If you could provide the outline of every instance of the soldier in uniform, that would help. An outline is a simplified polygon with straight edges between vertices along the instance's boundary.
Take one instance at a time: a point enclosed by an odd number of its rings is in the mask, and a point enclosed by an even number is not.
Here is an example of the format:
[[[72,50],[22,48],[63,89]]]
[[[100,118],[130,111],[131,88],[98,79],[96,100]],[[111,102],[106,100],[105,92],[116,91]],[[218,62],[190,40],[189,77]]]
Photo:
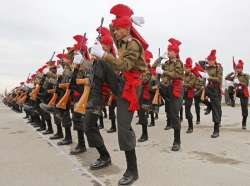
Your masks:
[[[99,128],[97,122],[99,117],[102,113],[103,107],[103,93],[102,89],[105,82],[109,86],[113,93],[116,94],[117,87],[116,74],[112,70],[111,66],[104,62],[101,58],[93,57],[94,59],[92,63],[91,72],[89,76],[90,88],[91,86],[90,94],[88,100],[87,108],[84,119],[84,124],[86,127],[86,134],[88,141],[89,147],[96,148],[100,156],[95,162],[90,165],[90,170],[95,170],[103,168],[109,166],[111,163],[111,158],[109,153],[104,143],[104,141],[100,133]],[[111,53],[113,44],[112,37],[109,35],[104,35],[99,38],[100,44],[98,40],[100,46],[100,50],[104,52],[104,49],[108,53],[115,55]],[[91,52],[95,51],[95,47],[91,47]]]
[[[138,179],[138,174],[137,161],[135,149],[136,143],[135,134],[132,128],[131,124],[133,117],[134,111],[138,110],[140,106],[139,103],[139,89],[141,86],[142,82],[141,78],[143,73],[147,72],[147,68],[145,63],[144,54],[144,49],[142,43],[138,40],[134,38],[136,35],[133,28],[130,16],[134,13],[131,9],[125,5],[120,4],[115,6],[111,9],[111,13],[116,15],[118,17],[112,21],[111,30],[112,35],[118,50],[119,57],[115,57],[103,51],[98,44],[95,45],[92,54],[97,57],[102,59],[106,62],[112,64],[114,70],[121,72],[118,88],[119,92],[117,96],[117,110],[118,132],[118,137],[120,149],[125,152],[126,159],[127,163],[127,169],[122,177],[119,181],[119,185],[128,185],[132,183]]]
[[[203,78],[206,78],[208,82],[205,89],[205,95],[210,99],[210,103],[212,112],[212,116],[214,124],[214,130],[212,135],[210,137],[215,138],[219,137],[219,129],[221,122],[222,111],[221,108],[221,99],[222,97],[221,92],[222,78],[223,74],[223,70],[220,64],[217,63],[216,58],[216,50],[212,50],[210,54],[207,59],[208,60],[208,64],[207,73],[203,74]]]
[[[78,102],[82,93],[83,93],[83,89],[84,89],[82,85],[78,85],[75,83],[73,83],[72,90],[71,98],[71,102],[72,110],[71,108],[72,115],[73,127],[77,132],[78,142],[74,149],[72,150],[71,150],[70,154],[75,155],[85,152],[86,150],[85,142],[84,137],[84,119],[82,115],[81,114],[74,111],[74,104]],[[78,43],[74,45],[74,61],[73,59],[74,68],[76,72],[76,76],[71,78],[80,79],[82,79],[86,77],[87,77],[87,70],[86,64],[90,59],[87,44],[86,46],[87,38],[81,35],[77,35],[73,37],[77,42]]]
[[[188,131],[187,129],[186,133],[192,133],[193,131],[193,116],[191,112],[191,108],[193,103],[194,91],[196,81],[196,77],[195,76],[192,72],[192,60],[191,58],[187,58],[186,60],[186,64],[184,65],[185,69],[184,82],[184,92],[185,108],[185,112],[186,118],[188,121]]]
[[[58,123],[62,123],[62,125],[65,129],[65,138],[57,143],[59,145],[67,145],[72,144],[72,140],[71,129],[72,123],[70,115],[70,106],[69,102],[67,103],[66,108],[67,109],[58,108],[58,101],[55,109],[55,116],[58,120],[56,123],[57,127],[61,125]],[[76,75],[76,70],[73,75],[73,73],[71,68],[72,62],[72,57],[73,49],[71,48],[69,48],[69,53],[67,54],[62,54],[58,55],[59,58],[63,60],[63,67],[64,69],[62,75],[61,83],[69,83],[72,77]],[[59,90],[60,92],[58,98],[58,100],[59,102],[65,94],[66,90],[60,89]]]
[[[202,67],[199,65],[197,63],[193,70],[192,72],[193,72],[196,77],[195,87],[194,94],[194,101],[196,116],[196,123],[197,125],[200,124],[200,104],[202,101],[201,102],[201,97],[202,91],[205,86],[205,82],[200,73],[204,71]]]
[[[142,134],[140,138],[139,137],[138,142],[144,142],[148,140],[148,129],[147,131],[148,123],[148,113],[152,108],[152,98],[150,92],[150,82],[151,78],[150,67],[150,58],[152,58],[152,54],[150,51],[146,50],[145,53],[145,62],[146,62],[148,67],[148,71],[144,73],[144,74],[142,77],[142,93],[139,98],[140,102],[140,110],[138,111],[139,117],[139,123],[141,124],[142,128]]]
[[[241,107],[242,115],[242,129],[244,130],[246,129],[246,125],[248,114],[248,107],[249,93],[248,89],[249,81],[249,75],[243,72],[244,62],[241,60],[239,60],[237,65],[236,66],[236,72],[235,76],[230,78],[228,77],[225,78],[228,80],[234,82],[234,83],[236,86],[236,96],[240,98]]]
[[[229,73],[225,78],[226,82],[227,80],[228,90],[228,94],[230,101],[231,102],[229,102],[232,107],[235,107],[235,86],[233,82],[233,80],[235,77],[235,73],[233,72]]]
[[[50,113],[44,110],[43,109],[42,104],[48,104],[52,96],[52,94],[49,94],[48,91],[50,89],[56,84],[57,75],[57,66],[55,65],[55,61],[48,61],[47,64],[49,70],[46,74],[45,80],[41,88],[41,90],[39,94],[39,98],[41,102],[39,105],[40,109],[40,112],[42,120],[43,125],[40,129],[40,130],[44,130],[46,128],[45,124],[47,124],[47,130],[44,132],[43,133],[44,135],[51,134],[53,133],[53,129],[52,126]]]
[[[181,141],[180,137],[181,127],[180,117],[179,115],[183,100],[183,84],[184,68],[182,63],[180,59],[179,58],[179,46],[181,42],[175,39],[171,38],[172,39],[169,39],[170,44],[168,47],[168,56],[169,60],[168,60],[162,65],[162,69],[158,68],[157,69],[157,73],[162,75],[161,76],[162,81],[161,83],[160,90],[161,94],[165,101],[165,105],[167,114],[167,120],[169,124],[169,126],[173,127],[174,131],[174,142],[172,147],[172,151],[179,151],[180,149]]]

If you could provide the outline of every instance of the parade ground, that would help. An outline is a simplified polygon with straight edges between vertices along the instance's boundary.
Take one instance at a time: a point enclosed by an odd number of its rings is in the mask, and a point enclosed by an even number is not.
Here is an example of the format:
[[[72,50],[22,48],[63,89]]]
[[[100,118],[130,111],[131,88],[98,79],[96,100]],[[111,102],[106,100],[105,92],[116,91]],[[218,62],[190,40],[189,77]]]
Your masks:
[[[149,128],[149,142],[138,143],[136,148],[139,167],[139,180],[132,185],[138,186],[250,186],[250,120],[247,124],[248,130],[241,130],[241,114],[240,107],[233,108],[225,106],[223,108],[222,126],[219,138],[215,139],[210,138],[213,128],[211,121],[211,115],[207,116],[201,115],[201,125],[195,125],[193,134],[186,134],[187,125],[187,121],[183,121],[181,134],[182,142],[181,151],[177,152],[171,152],[173,130],[167,131],[163,130],[166,124],[164,109],[162,108],[155,127]],[[69,155],[69,151],[75,145],[60,147],[56,145],[57,141],[48,140],[49,136],[44,136],[32,127],[23,119],[24,115],[13,111],[1,104],[0,107],[0,174],[0,186],[97,186],[102,185],[115,186],[126,169],[125,158],[123,152],[119,151],[117,133],[108,134],[106,131],[110,126],[110,121],[105,118],[105,129],[101,132],[112,158],[112,166],[102,170],[96,171],[90,171],[88,166],[98,158],[96,151],[88,148],[86,153],[76,156]],[[141,133],[141,126],[135,124],[138,118],[134,117],[133,124],[138,139]],[[74,142],[76,142],[76,136],[74,131]]]

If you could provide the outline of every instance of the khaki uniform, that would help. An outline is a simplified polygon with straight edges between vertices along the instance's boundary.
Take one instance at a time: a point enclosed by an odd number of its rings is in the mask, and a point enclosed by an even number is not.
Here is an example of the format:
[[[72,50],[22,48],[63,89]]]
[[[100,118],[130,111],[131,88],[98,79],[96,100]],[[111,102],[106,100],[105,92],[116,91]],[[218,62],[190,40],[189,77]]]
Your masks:
[[[130,35],[119,41],[115,40],[118,51],[119,58],[116,58],[110,54],[104,56],[104,61],[111,63],[114,70],[124,72],[132,72],[130,71],[146,74],[148,70],[145,62],[144,51],[143,47],[138,40],[137,40]],[[125,82],[126,83],[122,75],[118,81],[120,82],[118,86],[119,87],[119,91],[117,95],[117,110],[118,132],[118,136],[120,149],[124,151],[129,151],[135,149],[136,143],[135,134],[132,128],[131,124],[133,117],[134,112],[129,111],[129,102],[121,97],[123,90]],[[140,88],[137,89],[138,95],[139,100],[140,94],[139,90]]]
[[[236,92],[237,97],[241,98],[240,99],[242,114],[243,119],[242,120],[242,126],[245,127],[246,127],[246,125],[248,114],[248,110],[249,94],[248,90],[249,80],[249,75],[245,73],[241,73],[236,75],[240,83],[241,84],[237,85]]]
[[[194,91],[195,86],[197,79],[196,81],[196,76],[191,72],[186,72],[184,76],[184,91],[185,109],[185,115],[189,125],[189,129],[193,129],[193,116],[191,112],[191,108],[193,103],[194,93],[195,95],[195,89]]]
[[[221,101],[222,97],[221,92],[222,79],[223,73],[223,68],[218,64],[214,65],[212,65],[208,66],[207,70],[208,76],[209,74],[208,83],[205,90],[206,96],[208,96],[210,99],[210,103],[212,111],[212,114],[214,125],[215,123],[214,128],[215,132],[219,132],[219,126],[221,122],[222,111],[221,108]]]

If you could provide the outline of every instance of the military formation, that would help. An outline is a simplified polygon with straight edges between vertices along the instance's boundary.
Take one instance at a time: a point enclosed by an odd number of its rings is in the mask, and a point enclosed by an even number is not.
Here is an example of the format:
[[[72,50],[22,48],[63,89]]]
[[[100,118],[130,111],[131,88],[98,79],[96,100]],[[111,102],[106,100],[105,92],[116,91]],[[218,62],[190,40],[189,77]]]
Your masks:
[[[132,126],[132,119],[137,112],[138,122],[142,129],[141,135],[137,141],[141,143],[149,140],[148,127],[154,127],[158,118],[159,109],[165,109],[166,117],[166,130],[174,129],[174,139],[171,151],[179,151],[181,147],[181,125],[184,109],[188,127],[186,133],[191,134],[194,130],[194,116],[191,108],[194,102],[196,118],[196,124],[201,124],[200,103],[206,104],[206,114],[211,114],[214,126],[211,138],[219,138],[221,123],[222,111],[221,107],[222,95],[223,69],[216,57],[216,50],[212,49],[206,60],[194,63],[191,57],[187,58],[184,64],[180,57],[180,47],[182,43],[178,39],[170,38],[168,42],[167,49],[162,55],[159,50],[157,59],[152,61],[153,55],[148,49],[149,45],[136,29],[134,25],[141,25],[144,21],[142,17],[133,17],[134,11],[129,7],[121,3],[111,8],[110,13],[116,16],[107,28],[103,26],[103,19],[96,29],[97,39],[92,47],[87,47],[87,34],[73,36],[75,43],[72,47],[65,48],[62,53],[56,54],[57,60],[53,60],[54,56],[33,74],[4,97],[3,102],[17,112],[25,112],[27,121],[44,135],[51,135],[50,140],[59,140],[56,144],[60,146],[72,144],[72,125],[77,134],[77,144],[69,154],[77,155],[86,151],[87,147],[96,149],[99,154],[99,158],[89,166],[91,170],[101,169],[111,165],[111,157],[106,147],[107,146],[101,134],[100,130],[104,128],[104,118],[109,117],[111,128],[106,132],[113,133],[117,131],[120,150],[124,152],[127,168],[118,183],[120,185],[129,185],[138,179],[138,171],[136,151],[136,136]],[[242,114],[242,129],[246,129],[248,113],[248,94],[249,75],[243,72],[244,62],[240,59],[238,63],[234,62],[234,71],[226,76],[225,80],[232,82],[229,93],[232,106],[234,106],[236,97],[240,99]]]

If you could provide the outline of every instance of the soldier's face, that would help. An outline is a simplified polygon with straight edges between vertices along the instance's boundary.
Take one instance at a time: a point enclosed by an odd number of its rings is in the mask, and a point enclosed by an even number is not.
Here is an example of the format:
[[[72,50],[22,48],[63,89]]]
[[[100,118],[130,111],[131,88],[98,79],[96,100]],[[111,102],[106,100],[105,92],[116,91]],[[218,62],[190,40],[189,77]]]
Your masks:
[[[237,73],[242,73],[243,69],[239,68],[236,69]]]
[[[116,39],[116,40],[120,40],[127,36],[128,36],[129,32],[129,30],[128,29],[120,28],[114,28],[114,35]]]
[[[102,44],[102,47],[105,52],[110,52],[111,51],[111,47],[107,45]]]
[[[51,68],[50,70],[51,72],[56,74],[57,72],[57,68]]]
[[[208,63],[210,66],[213,65],[215,65],[215,61],[213,60],[209,60]]]
[[[173,59],[171,58],[176,58],[177,54],[173,51],[169,50],[168,53],[168,58]]]

